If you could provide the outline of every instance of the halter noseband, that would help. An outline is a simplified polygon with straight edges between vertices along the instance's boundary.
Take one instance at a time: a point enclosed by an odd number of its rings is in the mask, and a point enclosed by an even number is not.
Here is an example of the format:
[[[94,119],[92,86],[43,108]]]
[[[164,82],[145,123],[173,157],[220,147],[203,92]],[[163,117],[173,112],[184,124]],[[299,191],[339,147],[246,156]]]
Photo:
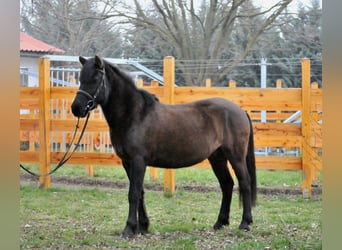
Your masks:
[[[97,104],[96,99],[97,98],[102,86],[105,87],[105,70],[104,67],[101,71],[101,69],[96,69],[103,74],[101,83],[98,86],[94,95],[93,96],[87,92],[83,90],[79,89],[76,93],[76,95],[78,94],[82,94],[88,98],[89,99],[90,99],[87,103],[86,107],[85,108],[86,111],[89,112],[96,108]]]

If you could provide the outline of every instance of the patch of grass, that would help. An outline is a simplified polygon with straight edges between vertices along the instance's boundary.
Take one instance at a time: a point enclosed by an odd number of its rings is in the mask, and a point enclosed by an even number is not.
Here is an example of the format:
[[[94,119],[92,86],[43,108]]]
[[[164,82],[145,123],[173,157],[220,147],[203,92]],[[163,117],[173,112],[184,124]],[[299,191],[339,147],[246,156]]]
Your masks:
[[[127,240],[121,239],[120,235],[125,225],[128,208],[127,195],[127,190],[89,188],[58,188],[40,189],[31,185],[21,185],[20,190],[21,195],[20,204],[20,241],[21,249],[148,249],[315,249],[321,249],[322,233],[322,225],[321,221],[322,205],[321,196],[315,196],[310,200],[306,200],[298,196],[269,196],[259,195],[257,207],[253,209],[254,222],[250,232],[243,232],[238,229],[242,213],[238,200],[238,195],[234,192],[231,210],[230,225],[217,232],[212,231],[212,226],[217,218],[222,194],[218,192],[177,192],[173,198],[165,198],[163,192],[147,191],[145,195],[147,209],[151,222],[150,233]]]
[[[257,170],[257,183],[259,187],[291,188],[300,188],[302,183],[302,175],[301,171],[291,171],[279,170],[275,171],[265,170]],[[201,168],[202,169],[194,168],[184,168],[175,170],[175,175],[176,185],[194,185],[213,186],[218,187],[219,185],[215,175],[211,169]],[[98,179],[112,179],[118,182],[128,183],[128,179],[122,166],[94,166],[95,175],[91,178]],[[82,165],[65,165],[56,172],[53,176],[69,176],[87,178],[86,167]],[[156,184],[163,185],[163,169],[158,169],[158,178],[156,181],[151,179],[149,175],[149,167],[146,172],[145,179],[145,184]],[[34,171],[38,172],[38,167],[34,164],[27,164],[28,168]],[[319,172],[318,181],[321,182],[322,178],[321,172],[320,174]],[[237,184],[237,180],[235,180],[235,184]]]

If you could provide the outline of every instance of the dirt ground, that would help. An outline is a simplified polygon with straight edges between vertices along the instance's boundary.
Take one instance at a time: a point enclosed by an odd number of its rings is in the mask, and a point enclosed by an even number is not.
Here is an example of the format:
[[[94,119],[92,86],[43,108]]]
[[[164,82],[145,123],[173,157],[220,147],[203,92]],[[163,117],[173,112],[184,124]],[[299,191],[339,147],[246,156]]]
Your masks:
[[[106,188],[127,189],[128,187],[127,182],[99,179],[95,178],[83,177],[54,176],[53,176],[51,178],[51,186],[58,187],[73,187],[78,188],[87,187]],[[258,194],[269,195],[301,195],[302,193],[301,188],[280,188],[262,187],[258,187]],[[197,184],[190,183],[185,185],[176,185],[176,190],[188,191],[195,192],[220,192],[219,186],[201,186]],[[37,178],[34,177],[27,174],[20,174],[20,184],[38,184]],[[144,184],[145,190],[163,191],[163,186],[159,184]],[[322,186],[312,186],[312,195],[318,195],[322,194]]]

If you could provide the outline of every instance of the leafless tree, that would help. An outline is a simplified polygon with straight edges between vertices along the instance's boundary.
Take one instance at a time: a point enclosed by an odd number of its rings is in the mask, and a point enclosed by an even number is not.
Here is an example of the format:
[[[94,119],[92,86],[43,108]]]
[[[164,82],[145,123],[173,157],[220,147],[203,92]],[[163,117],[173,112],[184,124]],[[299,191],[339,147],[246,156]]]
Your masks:
[[[133,0],[134,6],[127,4],[127,1],[122,1],[120,7],[112,9],[112,12],[103,17],[109,19],[121,17],[120,22],[137,27],[153,31],[153,32],[163,43],[169,46],[163,46],[165,55],[172,55],[179,59],[178,67],[184,73],[191,70],[194,74],[184,74],[185,84],[199,85],[204,83],[204,79],[209,76],[215,81],[219,81],[249,54],[253,46],[263,32],[271,26],[292,0],[284,0],[280,1],[268,9],[264,11],[254,7],[250,0],[204,0],[198,5],[198,1],[170,0],[151,0],[148,4],[144,1]],[[237,30],[239,25],[247,22],[255,24],[244,30],[248,39],[244,44],[240,44],[239,50],[236,49],[233,41],[234,34]],[[106,5],[113,6],[110,0],[103,0]],[[223,59],[229,59],[228,63],[217,64]],[[190,61],[197,64],[191,68],[187,66]]]
[[[30,0],[22,0],[21,18],[22,28],[37,37],[62,48],[70,54],[92,55],[97,54],[114,57],[146,56],[149,51],[152,58],[159,55],[174,55],[177,60],[177,69],[182,75],[182,84],[193,85],[203,85],[206,78],[211,78],[215,84],[226,80],[226,76],[243,60],[250,56],[262,34],[273,27],[280,16],[292,0],[283,0],[279,1],[268,9],[263,11],[253,5],[252,0],[204,0],[200,1],[190,0],[157,0],[145,1],[133,0],[129,1],[123,0],[62,0],[58,1]]]
[[[41,40],[56,46],[65,50],[67,54],[76,55],[85,55],[85,56],[97,54],[104,56],[120,56],[121,52],[120,45],[121,44],[119,31],[115,30],[116,26],[111,22],[110,24],[102,17],[112,10],[111,6],[106,5],[101,1],[79,0],[57,0],[53,1],[37,0],[28,1],[21,0],[21,29]],[[116,1],[112,1],[113,6]]]

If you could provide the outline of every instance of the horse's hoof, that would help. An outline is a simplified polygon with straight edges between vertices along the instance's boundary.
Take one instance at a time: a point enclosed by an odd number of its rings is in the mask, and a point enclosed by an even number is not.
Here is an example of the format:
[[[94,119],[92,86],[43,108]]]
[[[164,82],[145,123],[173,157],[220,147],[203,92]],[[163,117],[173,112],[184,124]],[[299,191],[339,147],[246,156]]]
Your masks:
[[[131,239],[135,237],[135,235],[133,234],[122,233],[121,236],[122,239]]]
[[[217,231],[221,229],[222,229],[223,226],[221,225],[216,225],[216,223],[213,227],[214,230]]]
[[[138,233],[142,234],[143,235],[144,235],[148,233],[149,223],[142,223],[138,225],[138,230],[137,228]]]
[[[223,222],[219,221],[218,222],[217,221],[213,227],[214,230],[216,231],[222,229],[224,225],[229,225],[229,222],[227,221]]]
[[[130,239],[135,237],[135,233],[131,230],[127,228],[124,228],[126,229],[122,232],[121,237],[123,239]]]
[[[139,229],[138,232],[142,235],[144,235],[148,233],[148,230],[146,229]]]
[[[245,231],[245,232],[250,231],[250,226],[249,228],[248,223],[244,222],[242,222],[239,227],[240,230]]]

